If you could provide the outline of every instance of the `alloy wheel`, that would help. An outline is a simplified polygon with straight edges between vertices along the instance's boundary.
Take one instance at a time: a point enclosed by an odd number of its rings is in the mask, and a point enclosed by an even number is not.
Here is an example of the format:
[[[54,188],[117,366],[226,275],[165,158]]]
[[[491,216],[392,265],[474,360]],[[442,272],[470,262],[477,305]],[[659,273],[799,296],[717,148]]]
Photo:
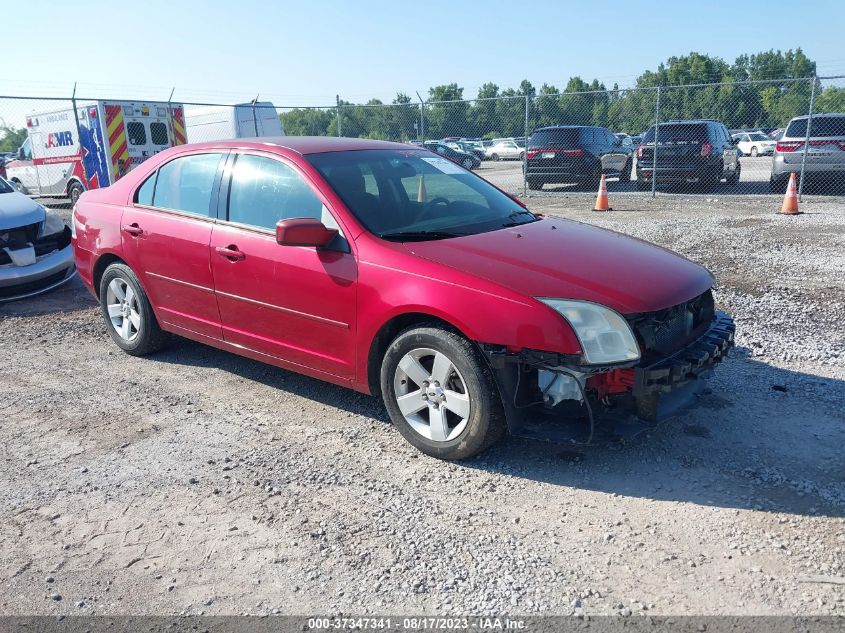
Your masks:
[[[120,338],[127,342],[131,342],[137,337],[141,327],[141,315],[138,297],[130,284],[124,278],[116,277],[107,286],[106,300],[108,315],[112,325]]]
[[[411,428],[425,438],[435,442],[445,442],[457,438],[464,430],[470,416],[472,397],[468,390],[466,382],[454,364],[444,353],[428,348],[418,348],[410,351],[402,357],[395,371],[394,388],[397,405]]]

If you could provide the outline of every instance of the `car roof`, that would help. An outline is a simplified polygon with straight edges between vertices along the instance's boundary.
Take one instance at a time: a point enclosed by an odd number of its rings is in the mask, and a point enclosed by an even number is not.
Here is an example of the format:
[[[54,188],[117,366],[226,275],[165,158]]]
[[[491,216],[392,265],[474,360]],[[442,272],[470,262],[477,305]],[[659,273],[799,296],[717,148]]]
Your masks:
[[[283,136],[279,137],[260,137],[249,139],[238,139],[192,144],[192,147],[200,149],[218,149],[222,148],[243,149],[266,149],[268,145],[290,150],[303,155],[316,153],[382,149],[395,149],[408,150],[409,145],[404,143],[343,137],[301,136]]]
[[[547,126],[535,129],[535,132],[544,130],[563,129],[582,129],[600,127],[597,126],[573,125],[555,125],[551,126]]]

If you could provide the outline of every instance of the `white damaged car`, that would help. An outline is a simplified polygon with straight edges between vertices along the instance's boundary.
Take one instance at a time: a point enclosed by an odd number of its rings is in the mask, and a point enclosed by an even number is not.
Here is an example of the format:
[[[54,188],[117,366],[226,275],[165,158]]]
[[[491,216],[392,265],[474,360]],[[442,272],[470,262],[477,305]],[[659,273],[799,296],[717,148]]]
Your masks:
[[[71,231],[57,213],[46,208],[20,192],[4,179],[0,178],[0,302],[28,297],[54,288],[70,280],[76,274],[71,244]]]

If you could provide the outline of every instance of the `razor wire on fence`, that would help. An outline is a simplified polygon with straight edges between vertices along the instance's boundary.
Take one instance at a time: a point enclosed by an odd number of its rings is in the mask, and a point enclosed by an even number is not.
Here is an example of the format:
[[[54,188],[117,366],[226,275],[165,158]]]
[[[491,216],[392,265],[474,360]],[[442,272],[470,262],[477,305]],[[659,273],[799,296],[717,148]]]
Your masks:
[[[0,152],[6,152],[4,174],[20,189],[35,195],[69,195],[73,187],[88,188],[110,184],[144,159],[172,145],[245,137],[293,135],[360,137],[421,145],[473,170],[507,192],[520,195],[593,194],[603,175],[615,192],[645,195],[719,192],[735,195],[783,194],[793,177],[799,193],[837,195],[845,193],[845,77],[815,77],[677,85],[656,85],[627,89],[551,92],[547,88],[474,99],[426,100],[399,95],[393,103],[352,104],[339,99],[332,106],[280,106],[256,99],[239,104],[153,101],[68,98],[0,97]]]

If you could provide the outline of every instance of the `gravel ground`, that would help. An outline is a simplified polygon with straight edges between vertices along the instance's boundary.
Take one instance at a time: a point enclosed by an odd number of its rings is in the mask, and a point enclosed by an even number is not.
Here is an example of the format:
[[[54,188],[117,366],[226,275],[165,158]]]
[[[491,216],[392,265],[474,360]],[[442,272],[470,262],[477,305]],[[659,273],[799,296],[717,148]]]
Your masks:
[[[842,200],[812,199],[799,217],[780,217],[776,198],[659,196],[656,201],[611,193],[612,213],[592,213],[588,194],[531,198],[533,209],[617,229],[670,247],[711,268],[718,277],[717,301],[738,320],[737,350],[718,370],[696,408],[625,445],[584,449],[509,438],[481,457],[461,464],[441,463],[417,453],[395,432],[377,400],[182,340],[147,360],[129,357],[112,345],[93,301],[78,282],[34,300],[0,306],[0,478],[0,614],[476,613],[677,614],[845,614],[845,550],[845,215]]]

